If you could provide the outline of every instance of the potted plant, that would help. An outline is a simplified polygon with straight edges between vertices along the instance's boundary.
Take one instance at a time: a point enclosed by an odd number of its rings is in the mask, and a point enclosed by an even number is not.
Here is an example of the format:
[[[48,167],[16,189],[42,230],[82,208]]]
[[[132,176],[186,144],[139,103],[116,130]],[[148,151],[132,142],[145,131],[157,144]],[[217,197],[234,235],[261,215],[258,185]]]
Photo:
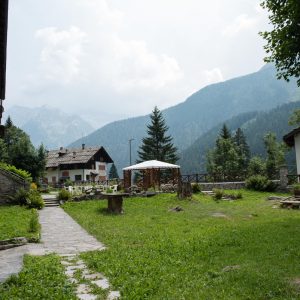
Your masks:
[[[293,187],[293,192],[295,197],[300,197],[300,184],[298,183],[299,184],[294,184]]]

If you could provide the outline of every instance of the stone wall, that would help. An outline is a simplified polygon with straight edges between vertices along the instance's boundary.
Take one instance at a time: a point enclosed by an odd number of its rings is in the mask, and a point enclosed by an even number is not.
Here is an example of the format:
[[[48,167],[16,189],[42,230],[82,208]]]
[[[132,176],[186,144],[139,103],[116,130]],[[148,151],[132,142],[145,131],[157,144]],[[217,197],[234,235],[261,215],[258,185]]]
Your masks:
[[[15,195],[16,191],[20,189],[21,188],[29,188],[29,183],[27,182],[21,177],[11,172],[5,171],[7,170],[0,169],[0,205],[2,204],[6,204],[11,202],[11,198]]]
[[[199,183],[200,186],[202,191],[211,191],[214,189],[218,189],[233,190],[245,188],[245,182],[221,182],[217,183]]]
[[[244,181],[242,182],[228,182],[210,183],[199,183],[200,186],[202,191],[211,191],[214,189],[234,190],[246,188],[245,187],[245,183]],[[278,184],[279,189],[280,187],[281,181],[279,180],[273,180],[274,183]]]

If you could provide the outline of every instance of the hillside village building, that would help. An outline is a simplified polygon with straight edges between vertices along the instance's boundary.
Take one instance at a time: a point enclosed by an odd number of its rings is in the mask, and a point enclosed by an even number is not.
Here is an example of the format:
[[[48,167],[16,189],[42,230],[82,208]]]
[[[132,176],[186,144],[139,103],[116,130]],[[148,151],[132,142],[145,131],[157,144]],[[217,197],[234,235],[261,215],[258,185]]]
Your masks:
[[[54,185],[58,183],[62,183],[68,179],[74,182],[91,181],[98,181],[107,180],[107,164],[114,162],[103,147],[87,147],[83,144],[81,148],[77,149],[69,149],[61,147],[59,150],[48,151],[47,156],[45,182],[46,183]]]
[[[294,147],[295,149],[296,157],[297,173],[299,176],[300,172],[300,127],[293,130],[289,133],[283,137],[284,142],[290,147]]]

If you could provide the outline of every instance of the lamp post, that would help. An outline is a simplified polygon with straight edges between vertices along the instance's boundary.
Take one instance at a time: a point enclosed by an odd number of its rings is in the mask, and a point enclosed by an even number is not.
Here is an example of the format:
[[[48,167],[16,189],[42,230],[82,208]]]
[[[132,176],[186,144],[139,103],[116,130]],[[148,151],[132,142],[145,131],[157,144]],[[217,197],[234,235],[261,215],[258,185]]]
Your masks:
[[[132,138],[130,139],[129,140],[129,151],[130,165],[131,167],[132,163],[131,150],[131,147],[132,149],[131,144],[134,139]]]

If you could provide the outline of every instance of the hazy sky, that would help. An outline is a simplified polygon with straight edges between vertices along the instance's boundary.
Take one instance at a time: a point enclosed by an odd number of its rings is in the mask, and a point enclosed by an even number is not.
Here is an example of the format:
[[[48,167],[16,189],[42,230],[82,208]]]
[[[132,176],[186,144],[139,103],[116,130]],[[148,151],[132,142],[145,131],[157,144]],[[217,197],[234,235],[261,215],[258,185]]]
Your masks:
[[[162,109],[183,101],[192,93],[207,85],[256,71],[263,66],[264,42],[257,32],[267,28],[268,21],[266,13],[259,6],[260,1],[250,0],[112,0],[12,0],[10,4],[8,48],[8,80],[6,108],[13,105],[34,106],[47,105],[60,108],[67,112],[80,114],[97,126],[119,119],[150,113],[155,105]]]

